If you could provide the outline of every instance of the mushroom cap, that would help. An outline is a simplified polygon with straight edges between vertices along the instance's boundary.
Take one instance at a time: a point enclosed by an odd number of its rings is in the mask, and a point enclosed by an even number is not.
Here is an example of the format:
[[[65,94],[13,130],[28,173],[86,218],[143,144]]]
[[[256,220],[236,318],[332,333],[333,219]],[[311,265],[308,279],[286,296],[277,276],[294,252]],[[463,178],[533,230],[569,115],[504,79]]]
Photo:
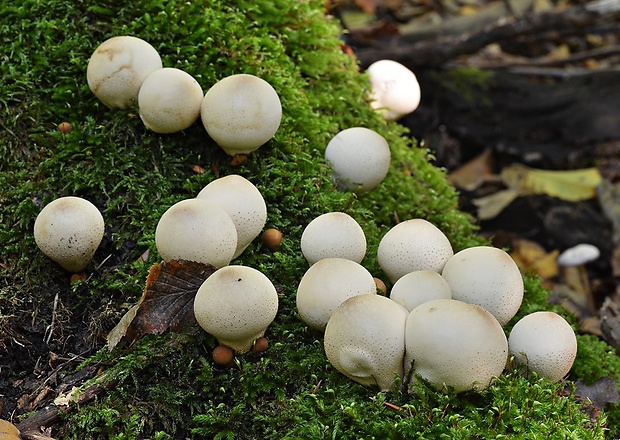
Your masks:
[[[220,267],[227,266],[232,259],[237,245],[237,233],[234,223],[228,214],[220,206],[205,200],[195,198],[181,201],[170,207],[161,217],[156,228],[155,235],[156,246],[162,258],[166,261],[182,259]]]
[[[329,212],[314,218],[305,228],[301,237],[301,249],[304,256],[310,265],[314,264],[321,259],[331,257],[346,258],[359,263],[363,260],[366,252],[366,237],[361,227],[355,219],[343,212]]]
[[[222,79],[210,88],[204,96],[201,106],[201,118],[206,130],[211,137],[228,155],[247,154],[257,149],[273,137],[278,129],[281,121],[282,113],[281,102],[275,89],[266,81],[253,75],[245,74],[236,74]]]
[[[437,299],[422,304],[411,311],[407,318],[405,338],[406,342],[405,370],[409,371],[413,364],[413,372],[432,383],[436,388],[453,387],[456,392],[460,392],[473,389],[480,390],[489,386],[493,378],[499,376],[504,370],[508,356],[508,343],[502,327],[492,314],[481,307],[456,300],[446,299]]]
[[[332,170],[331,178],[337,188],[342,191],[350,191],[359,193],[372,190],[380,184],[388,173],[391,155],[389,146],[384,137],[374,131],[364,127],[352,127],[341,131],[330,140],[325,151],[325,158]]]
[[[312,265],[303,276],[298,286],[296,298],[296,305],[301,318],[307,325],[317,330],[324,331],[328,321],[336,308],[347,299],[354,296],[364,294],[376,294],[376,285],[374,279],[368,270],[354,261],[342,258],[325,258]]]
[[[199,115],[203,96],[203,91],[200,85],[188,72],[175,68],[164,68],[153,71],[143,82],[138,95],[138,104],[140,117],[147,128],[157,133],[173,133],[186,129],[196,121]]]
[[[266,222],[267,216],[267,207],[262,195],[255,185],[245,178],[239,175],[234,174],[219,178],[211,182],[200,191],[197,198],[216,204],[222,208],[231,218],[235,226],[237,234],[237,244],[233,258],[237,258],[261,232]]]
[[[451,287],[453,299],[482,306],[494,315],[503,327],[517,312],[522,302],[524,290],[523,279],[518,267],[509,254],[498,248],[487,246],[476,246],[459,251],[447,261],[441,273]]]
[[[421,270],[432,270],[440,273],[446,262],[453,254],[453,249],[448,239],[442,231],[431,223],[423,219],[412,219],[401,222],[393,227],[384,235],[379,244],[377,255],[378,263],[391,282],[396,282],[399,278],[408,273]]]
[[[250,350],[254,341],[263,335],[276,316],[278,308],[278,296],[275,288],[271,281],[261,272],[251,267],[231,265],[219,269],[209,276],[199,288],[194,301],[194,311],[197,322],[204,330],[215,337],[220,344],[230,347],[238,353],[244,353]]]
[[[87,81],[90,89],[93,93],[103,104],[112,109],[128,109],[137,103],[139,90],[144,80],[154,71],[162,68],[162,61],[157,51],[147,42],[139,38],[131,36],[117,36],[109,39],[100,44],[91,56],[87,68]]]
[[[585,243],[582,243],[567,249],[560,254],[557,259],[557,263],[562,266],[569,267],[582,265],[593,261],[599,258],[600,254],[600,250],[594,245]]]
[[[407,312],[405,308],[385,297],[374,294],[366,294],[352,297],[343,302],[334,312],[327,324],[324,336],[324,346],[326,355],[330,363],[339,371],[351,379],[364,385],[377,385],[383,392],[391,389],[397,376],[403,376],[403,359],[405,347],[404,332]]]
[[[390,294],[390,299],[402,305],[410,312],[419,305],[435,299],[451,299],[452,295],[450,287],[445,279],[438,273],[432,270],[412,271],[399,278],[392,287]]]
[[[34,236],[36,244],[44,254],[61,265],[66,270],[70,272],[77,272],[83,269],[89,264],[102,240],[104,232],[104,220],[98,208],[90,202],[80,197],[69,196],[56,199],[44,207],[36,218],[34,226]]]
[[[576,357],[577,351],[577,341],[574,331],[565,319],[556,313],[547,311],[539,311],[525,316],[516,323],[510,333],[508,340],[510,352],[514,357],[516,362],[527,366],[530,371],[534,371],[540,376],[554,382],[561,380],[570,370]]]
[[[402,64],[392,60],[380,60],[373,63],[368,67],[367,72],[369,76],[371,87],[371,106],[382,114],[385,119],[390,120],[395,120],[414,111],[418,106],[420,102],[421,96],[420,86],[414,73]]]

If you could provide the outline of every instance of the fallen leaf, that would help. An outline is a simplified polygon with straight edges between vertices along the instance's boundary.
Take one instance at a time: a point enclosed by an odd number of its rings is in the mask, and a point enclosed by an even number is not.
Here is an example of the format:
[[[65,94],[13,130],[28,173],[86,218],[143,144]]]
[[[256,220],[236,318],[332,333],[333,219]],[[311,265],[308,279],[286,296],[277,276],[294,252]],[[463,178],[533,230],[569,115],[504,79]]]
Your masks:
[[[20,440],[20,432],[16,426],[9,422],[5,420],[0,420],[0,439],[5,440]]]
[[[601,209],[607,218],[612,222],[613,228],[613,240],[617,243],[620,239],[620,183],[610,183],[606,181],[603,181],[597,190],[598,199]]]
[[[518,265],[523,273],[534,274],[538,275],[543,281],[557,276],[559,271],[558,265],[556,260],[559,253],[559,250],[548,252],[539,244],[531,240],[523,239],[517,239],[512,242],[513,251],[511,255]]]
[[[376,0],[355,0],[355,4],[367,14],[373,14],[375,13],[377,4],[376,5]]]
[[[594,406],[603,411],[606,403],[616,403],[620,398],[618,391],[618,384],[610,377],[603,377],[589,386],[584,383],[583,381],[579,380],[575,383],[576,387],[575,395],[591,401]]]
[[[487,196],[472,200],[472,202],[478,209],[478,218],[481,220],[488,220],[497,216],[520,195],[519,191],[511,189],[506,189]]]
[[[112,329],[107,336],[107,346],[109,351],[111,351],[122,341],[126,334],[128,329],[136,315],[139,308],[139,304],[136,304],[129,309],[121,319],[117,325]]]
[[[492,163],[492,149],[486,149],[481,154],[467,162],[460,167],[450,173],[447,177],[449,182],[456,187],[464,190],[472,191],[479,187],[484,181],[494,175],[493,174],[491,165]]]

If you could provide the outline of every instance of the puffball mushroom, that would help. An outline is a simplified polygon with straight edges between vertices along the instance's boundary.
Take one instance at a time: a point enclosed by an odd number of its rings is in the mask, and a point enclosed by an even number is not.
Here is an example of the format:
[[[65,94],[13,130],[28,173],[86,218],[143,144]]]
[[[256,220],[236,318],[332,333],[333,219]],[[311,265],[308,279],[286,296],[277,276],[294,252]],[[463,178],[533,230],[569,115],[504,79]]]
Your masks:
[[[396,376],[403,376],[403,359],[405,348],[405,323],[408,315],[405,308],[385,297],[374,294],[367,294],[352,297],[343,302],[334,312],[327,324],[324,337],[324,346],[326,355],[329,361],[337,370],[353,380],[364,385],[376,385],[383,391],[391,390]]]
[[[410,219],[397,224],[388,231],[382,238],[379,244],[377,255],[378,263],[391,282],[395,282],[404,275],[411,272],[421,270],[432,270],[440,273],[445,263],[453,254],[453,249],[448,239],[442,231],[431,223],[423,219]]]
[[[341,131],[330,140],[325,151],[325,158],[332,171],[331,178],[337,188],[342,191],[350,191],[358,193],[369,191],[377,187],[387,175],[389,168],[391,155],[389,146],[384,137],[374,131],[364,127],[352,127]]]
[[[472,390],[481,390],[487,388],[495,377],[499,376],[504,370],[508,356],[508,343],[502,327],[493,315],[480,306],[450,299],[437,299],[422,304],[411,311],[407,317],[405,335],[406,346],[405,365],[406,373],[412,373],[426,379],[438,389],[452,387],[457,392]]]
[[[211,202],[201,199],[195,198],[181,201],[168,208],[161,217],[156,227],[155,236],[156,246],[162,258],[166,261],[183,259],[212,265],[219,268],[228,265],[232,259],[237,246],[237,234],[234,222],[223,208]]]
[[[325,258],[312,265],[303,276],[298,286],[296,298],[296,305],[301,318],[308,326],[323,332],[328,321],[336,308],[347,299],[354,296],[364,294],[376,294],[376,285],[374,279],[368,270],[356,262],[343,258]]]
[[[304,256],[310,265],[314,264],[321,259],[331,257],[346,258],[359,263],[363,260],[366,252],[366,240],[365,235],[361,227],[354,218],[344,212],[329,212],[314,218],[305,228],[301,237],[301,249]]]
[[[149,43],[139,38],[131,36],[117,36],[104,41],[92,54],[87,67],[87,81],[90,89],[93,93],[103,104],[112,109],[128,109],[136,104],[140,88],[144,80],[153,72],[163,67],[160,55]]]
[[[266,222],[267,216],[266,204],[259,190],[247,179],[239,175],[230,175],[213,180],[201,190],[197,196],[198,199],[206,200],[219,206],[229,215],[235,226],[237,234],[237,244],[233,258],[238,257],[260,233]]]
[[[600,251],[595,245],[584,243],[582,243],[567,249],[560,254],[557,259],[557,263],[561,266],[568,267],[580,266],[596,260],[600,257]]]
[[[182,70],[174,68],[162,68],[151,73],[143,82],[138,95],[138,104],[140,117],[147,128],[157,133],[173,133],[186,129],[196,121],[199,116],[203,97],[203,90],[196,80],[188,73]]]
[[[556,313],[547,311],[539,311],[525,316],[516,323],[510,333],[508,340],[510,352],[517,363],[526,365],[528,369],[553,382],[560,381],[570,370],[577,355],[577,341],[574,331],[565,319]]]
[[[381,113],[384,118],[388,120],[395,120],[414,111],[419,105],[421,97],[420,86],[414,73],[402,64],[392,60],[380,60],[373,63],[368,67],[367,72],[369,76],[371,88],[370,98],[372,107]]]
[[[66,270],[70,272],[77,272],[83,269],[89,264],[102,240],[104,232],[104,220],[98,208],[89,201],[79,197],[69,196],[56,199],[44,207],[36,218],[34,226],[34,236],[36,244],[44,254],[61,265]]]
[[[210,88],[204,96],[201,106],[201,119],[208,134],[228,155],[247,154],[259,148],[274,136],[280,125],[282,114],[281,102],[275,89],[266,81],[253,75],[245,74],[236,74],[222,79]]]
[[[410,312],[419,305],[431,300],[438,299],[451,299],[452,296],[450,287],[445,279],[437,272],[430,270],[412,271],[411,272],[399,278],[393,286],[390,293],[390,299],[402,305]]]
[[[271,281],[262,272],[250,267],[233,265],[220,268],[205,280],[198,290],[194,302],[194,311],[197,322],[204,330],[215,337],[220,344],[230,347],[237,353],[244,353],[250,351],[255,341],[262,336],[277,314],[278,306],[278,296],[275,288]]]
[[[449,259],[443,268],[442,275],[448,283],[452,291],[452,298],[458,300],[478,305],[483,307],[494,315],[503,327],[517,312],[522,302],[524,290],[523,279],[518,267],[509,254],[502,250],[491,246],[476,246],[462,250]]]

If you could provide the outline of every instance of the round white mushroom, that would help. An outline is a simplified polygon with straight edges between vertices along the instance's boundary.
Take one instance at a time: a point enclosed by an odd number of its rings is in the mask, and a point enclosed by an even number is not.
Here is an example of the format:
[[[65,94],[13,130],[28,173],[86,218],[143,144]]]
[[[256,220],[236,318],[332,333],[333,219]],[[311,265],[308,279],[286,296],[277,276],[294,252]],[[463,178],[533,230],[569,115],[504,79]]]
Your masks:
[[[224,78],[211,87],[205,95],[201,105],[201,118],[206,130],[211,137],[228,155],[247,154],[259,148],[274,136],[280,125],[282,114],[281,102],[275,89],[266,81],[253,75],[245,74],[238,74]]]
[[[237,234],[234,222],[221,206],[205,200],[195,198],[181,201],[170,207],[162,216],[157,225],[155,235],[156,246],[162,258],[166,261],[183,259],[212,265],[219,268],[228,265],[232,259],[237,246]]]
[[[557,259],[557,263],[561,266],[568,267],[580,266],[594,261],[600,257],[600,251],[595,245],[584,243],[582,243],[567,249],[560,254]]]
[[[380,242],[377,253],[378,263],[391,282],[395,282],[404,275],[411,272],[421,270],[432,270],[440,273],[446,262],[453,254],[453,249],[448,239],[442,231],[431,223],[423,219],[411,219],[402,222],[391,228],[383,237]]]
[[[89,201],[79,197],[68,196],[59,198],[51,202],[43,208],[35,220],[34,229],[34,236],[36,244],[44,254],[61,265],[66,270],[70,272],[77,272],[83,269],[89,264],[102,240],[104,232],[104,220],[98,208]]]
[[[529,371],[535,372],[540,376],[554,382],[561,380],[570,370],[577,355],[577,342],[575,334],[572,328],[564,318],[553,312],[541,311],[529,314],[519,320],[512,329],[508,339],[510,352],[517,363],[526,365]]]
[[[451,299],[452,296],[450,287],[445,279],[438,273],[432,270],[420,270],[411,272],[399,278],[393,286],[390,292],[390,299],[400,304],[410,311],[411,311],[419,305],[435,299]]]
[[[341,212],[329,212],[314,218],[305,228],[301,237],[301,249],[304,256],[310,265],[314,264],[321,259],[330,257],[345,258],[360,263],[365,256],[367,243],[364,232],[358,222],[348,214]]]
[[[303,276],[298,286],[296,298],[296,305],[301,318],[307,325],[317,330],[324,331],[328,321],[336,308],[347,299],[354,296],[364,294],[376,294],[376,283],[368,270],[356,262],[342,258],[325,258],[312,265]]]
[[[192,125],[199,117],[203,94],[202,88],[190,74],[182,70],[174,68],[162,68],[153,72],[144,80],[138,95],[138,104],[140,117],[147,128],[157,133],[174,133],[185,129]]]
[[[250,350],[257,339],[263,336],[267,328],[275,318],[278,308],[278,297],[276,289],[272,283],[262,272],[250,267],[233,265],[220,268],[205,280],[198,290],[194,302],[194,314],[199,325],[207,332],[215,337],[220,344],[227,346],[239,353],[244,353]]]
[[[111,109],[127,109],[136,105],[140,88],[144,80],[153,72],[163,67],[161,59],[157,51],[147,42],[139,38],[131,36],[117,36],[104,41],[92,54],[87,67],[87,81],[90,89],[101,102]]]
[[[488,246],[475,246],[458,252],[446,262],[442,272],[452,291],[452,298],[458,300],[478,305],[483,307],[495,316],[501,325],[505,325],[518,311],[523,298],[524,288],[522,276],[514,260],[503,250]]]
[[[384,137],[374,131],[364,127],[353,127],[341,131],[332,138],[325,149],[325,158],[332,171],[331,178],[337,188],[342,191],[350,191],[360,193],[374,189],[381,183],[388,173],[391,155],[389,146]]]
[[[419,375],[439,389],[450,387],[459,392],[470,390],[480,390],[489,386],[494,378],[503,373],[508,357],[508,343],[502,327],[492,314],[479,306],[449,299],[437,299],[425,303],[415,308],[407,317],[405,338],[406,342],[405,371],[412,374],[411,380],[415,382],[415,375]]]
[[[420,86],[414,73],[402,64],[392,60],[380,60],[373,63],[368,67],[367,72],[369,74],[371,87],[371,106],[382,114],[383,117],[388,120],[395,120],[414,111],[418,106],[420,102],[421,96]]]
[[[330,363],[339,371],[353,380],[364,385],[376,385],[383,391],[391,390],[397,377],[403,377],[403,359],[405,348],[404,334],[407,312],[405,308],[385,297],[373,294],[355,296],[342,303],[334,312],[327,324],[324,337],[324,346],[326,355]]]

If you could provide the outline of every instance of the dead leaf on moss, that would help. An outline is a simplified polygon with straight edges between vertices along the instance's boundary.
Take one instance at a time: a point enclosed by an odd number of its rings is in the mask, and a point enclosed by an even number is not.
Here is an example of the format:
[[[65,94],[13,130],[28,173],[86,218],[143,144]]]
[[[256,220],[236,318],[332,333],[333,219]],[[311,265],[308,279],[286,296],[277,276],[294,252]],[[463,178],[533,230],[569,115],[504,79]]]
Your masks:
[[[5,420],[0,420],[0,439],[5,440],[20,440],[20,432],[15,425]]]
[[[511,256],[524,274],[537,274],[544,282],[557,276],[559,272],[559,268],[557,262],[558,250],[554,250],[549,252],[538,243],[531,240],[523,239],[515,239],[512,244],[513,249]]]
[[[605,406],[608,403],[615,403],[619,401],[620,397],[618,390],[618,384],[610,377],[603,377],[589,386],[584,383],[583,381],[579,380],[575,383],[576,387],[575,395],[591,401],[594,406],[603,411]]]
[[[486,179],[490,179],[494,175],[492,171],[492,149],[486,149],[481,154],[450,173],[447,177],[449,182],[456,187],[470,191],[477,189]]]

